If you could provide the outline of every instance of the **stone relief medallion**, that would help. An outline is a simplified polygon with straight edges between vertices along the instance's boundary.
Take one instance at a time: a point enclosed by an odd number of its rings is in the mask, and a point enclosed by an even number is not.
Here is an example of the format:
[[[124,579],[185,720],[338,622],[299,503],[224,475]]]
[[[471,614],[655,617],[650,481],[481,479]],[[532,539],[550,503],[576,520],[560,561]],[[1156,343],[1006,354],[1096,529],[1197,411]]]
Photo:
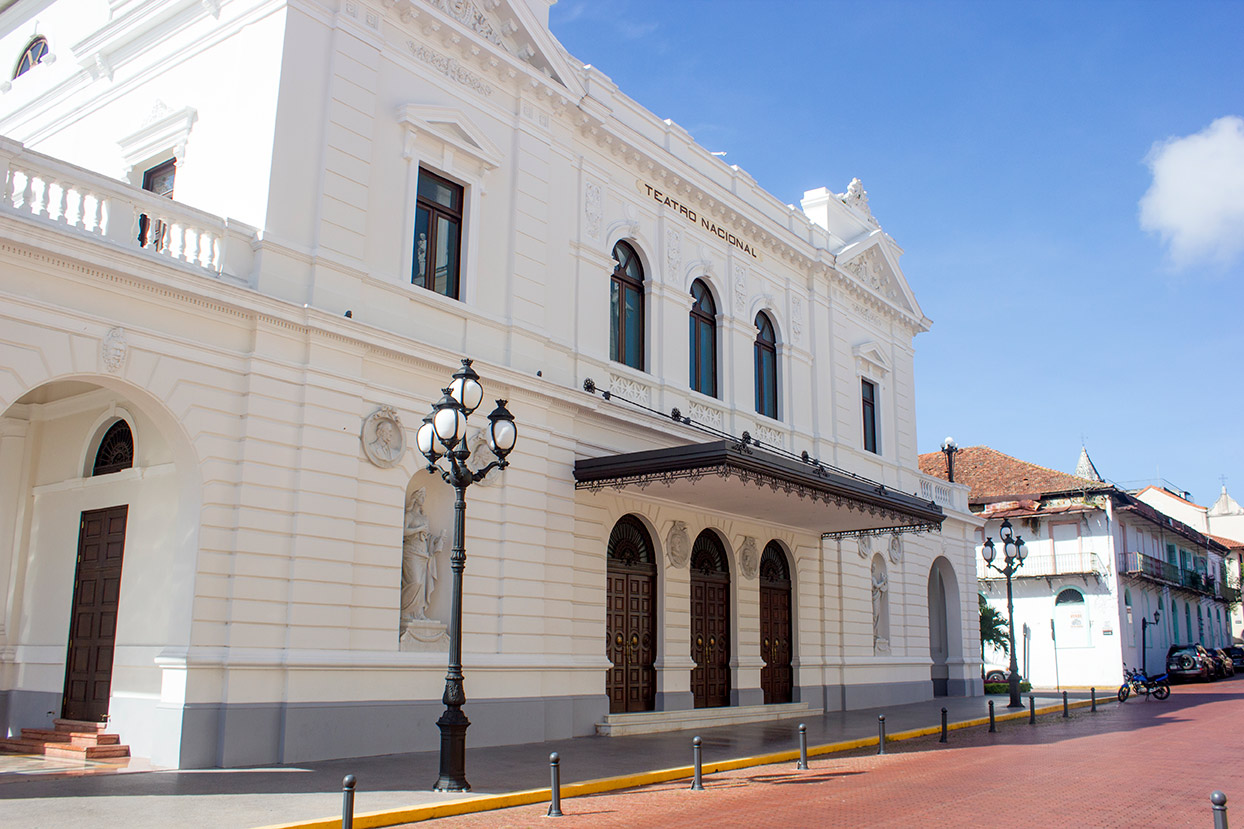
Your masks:
[[[124,329],[120,327],[114,327],[107,332],[101,343],[101,358],[104,366],[109,373],[118,373],[124,365],[128,352],[128,343]]]
[[[859,555],[863,560],[872,555],[872,540],[870,536],[862,535],[857,537],[857,550]]]
[[[373,465],[382,468],[392,468],[400,461],[405,450],[405,434],[396,411],[390,406],[382,406],[363,420],[360,438],[364,454]]]
[[[760,555],[757,549],[757,542],[754,537],[746,536],[740,549],[740,570],[743,576],[750,580],[756,578],[758,572]]]
[[[671,567],[682,568],[686,566],[690,557],[691,546],[686,521],[673,521],[667,537],[667,559]]]
[[[891,535],[888,546],[888,555],[891,562],[895,564],[900,564],[903,556],[902,541],[901,537],[897,532]]]

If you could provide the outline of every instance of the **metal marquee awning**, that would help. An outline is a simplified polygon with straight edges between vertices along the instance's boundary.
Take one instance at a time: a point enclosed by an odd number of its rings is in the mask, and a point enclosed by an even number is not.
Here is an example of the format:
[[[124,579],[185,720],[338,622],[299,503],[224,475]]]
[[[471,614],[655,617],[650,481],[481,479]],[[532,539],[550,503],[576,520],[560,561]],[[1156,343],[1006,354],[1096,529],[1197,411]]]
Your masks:
[[[728,513],[813,532],[827,538],[939,530],[946,514],[933,502],[899,492],[851,473],[829,469],[814,461],[801,462],[743,442],[722,440],[575,461],[576,488],[595,492],[607,488],[621,490],[659,488],[659,497],[700,508]]]

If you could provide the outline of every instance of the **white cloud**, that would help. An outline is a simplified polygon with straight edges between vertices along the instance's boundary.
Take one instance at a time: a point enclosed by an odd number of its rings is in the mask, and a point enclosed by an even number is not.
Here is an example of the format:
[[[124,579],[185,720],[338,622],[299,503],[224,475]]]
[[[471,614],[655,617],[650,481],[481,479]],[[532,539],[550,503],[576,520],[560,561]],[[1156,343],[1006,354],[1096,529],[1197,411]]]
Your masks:
[[[1167,245],[1170,258],[1175,267],[1183,269],[1196,264],[1230,265],[1244,253],[1244,118],[1228,116],[1216,120],[1201,132],[1156,143],[1145,160],[1153,173],[1153,182],[1140,201],[1140,225],[1144,230],[1158,233]]]

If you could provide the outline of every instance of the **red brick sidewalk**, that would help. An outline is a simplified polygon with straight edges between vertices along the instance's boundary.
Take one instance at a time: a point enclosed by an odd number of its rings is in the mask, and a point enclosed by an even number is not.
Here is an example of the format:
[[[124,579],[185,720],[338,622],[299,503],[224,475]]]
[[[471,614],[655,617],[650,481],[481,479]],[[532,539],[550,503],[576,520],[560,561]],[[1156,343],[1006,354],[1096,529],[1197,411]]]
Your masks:
[[[940,745],[935,737],[889,744],[889,754],[880,758],[873,749],[813,761],[810,771],[796,772],[792,764],[740,770],[706,778],[706,792],[690,792],[686,781],[562,801],[563,819],[546,819],[547,804],[429,821],[438,829],[465,827],[656,827],[713,825],[717,827],[972,827],[1213,827],[1209,796],[1213,788],[1225,791],[1244,826],[1244,727],[1244,677],[1208,685],[1178,686],[1166,703],[1143,699],[1103,707],[1097,714],[1076,710],[1070,719],[1046,716],[1034,727],[1025,720],[1000,724],[996,735],[983,727],[951,732],[948,745]]]

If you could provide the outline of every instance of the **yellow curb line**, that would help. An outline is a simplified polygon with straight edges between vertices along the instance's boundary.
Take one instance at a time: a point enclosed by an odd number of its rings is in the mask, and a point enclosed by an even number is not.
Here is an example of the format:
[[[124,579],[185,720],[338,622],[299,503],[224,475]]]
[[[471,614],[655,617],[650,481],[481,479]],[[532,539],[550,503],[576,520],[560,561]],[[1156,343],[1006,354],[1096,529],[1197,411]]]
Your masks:
[[[355,814],[353,821],[356,829],[375,829],[445,817],[548,802],[551,797],[550,787],[493,795],[469,796],[459,800],[402,808]],[[661,783],[693,776],[694,767],[690,765],[566,784],[561,786],[562,799]],[[726,771],[798,760],[798,749],[778,752],[701,764],[703,775]],[[879,737],[866,737],[808,748],[809,757],[818,756],[877,745]],[[256,829],[341,829],[341,818],[331,818],[268,825]],[[939,725],[887,734],[887,742],[907,740],[941,733]],[[990,721],[987,717],[947,724],[948,731],[984,725]],[[1028,710],[995,715],[996,722],[1028,717]],[[1063,706],[1059,704],[1036,709],[1037,715],[1060,712]],[[1090,699],[1068,703],[1068,708],[1082,708],[1091,706]]]

